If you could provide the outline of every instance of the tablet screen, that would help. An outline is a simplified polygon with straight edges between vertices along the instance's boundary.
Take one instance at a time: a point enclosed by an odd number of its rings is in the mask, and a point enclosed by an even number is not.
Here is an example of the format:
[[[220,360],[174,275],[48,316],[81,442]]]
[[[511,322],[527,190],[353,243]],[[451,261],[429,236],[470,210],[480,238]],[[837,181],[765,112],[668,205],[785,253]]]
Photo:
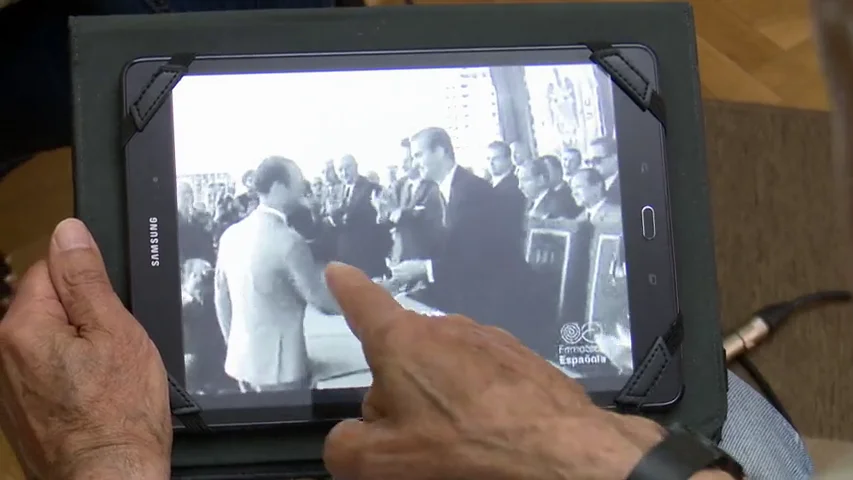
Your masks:
[[[591,64],[507,66],[188,75],[172,91],[183,309],[182,316],[187,388],[191,393],[210,396],[272,391],[339,389],[370,386],[371,376],[359,343],[348,328],[322,280],[322,268],[328,261],[342,261],[360,268],[408,308],[426,314],[461,313],[509,331],[551,363],[593,390],[618,388],[633,369],[612,84],[609,78]]]

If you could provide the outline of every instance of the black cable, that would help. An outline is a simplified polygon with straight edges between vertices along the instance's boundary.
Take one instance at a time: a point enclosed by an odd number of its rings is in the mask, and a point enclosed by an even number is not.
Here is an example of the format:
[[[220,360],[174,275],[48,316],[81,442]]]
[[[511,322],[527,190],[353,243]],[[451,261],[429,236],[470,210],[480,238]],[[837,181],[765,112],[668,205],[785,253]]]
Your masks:
[[[737,360],[741,366],[752,378],[756,386],[766,398],[769,402],[791,426],[795,427],[791,417],[774,390],[755,364],[746,356],[740,356]]]
[[[772,331],[778,328],[790,318],[793,314],[803,310],[814,308],[830,302],[846,302],[851,300],[851,292],[847,291],[821,291],[803,295],[789,301],[768,305],[755,312],[753,317],[761,318],[768,326]]]
[[[758,388],[771,404],[790,424],[794,426],[792,419],[773,389],[754,363],[747,358],[746,354],[755,348],[772,335],[795,314],[805,310],[809,310],[828,303],[847,302],[853,299],[853,294],[848,291],[820,291],[800,296],[788,301],[771,304],[763,307],[754,313],[752,319],[734,333],[726,337],[724,344],[727,362],[737,361],[752,378]]]

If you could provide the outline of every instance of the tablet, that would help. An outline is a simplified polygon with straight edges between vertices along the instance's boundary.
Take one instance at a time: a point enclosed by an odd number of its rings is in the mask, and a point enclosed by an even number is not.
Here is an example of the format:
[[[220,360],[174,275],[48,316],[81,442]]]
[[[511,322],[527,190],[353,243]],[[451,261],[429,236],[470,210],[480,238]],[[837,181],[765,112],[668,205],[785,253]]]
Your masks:
[[[323,267],[332,260],[354,264],[387,289],[406,307],[431,316],[459,313],[506,330],[585,387],[597,404],[608,407],[656,338],[666,330],[678,312],[667,200],[664,129],[658,118],[639,106],[595,63],[585,45],[554,48],[218,57],[194,57],[159,109],[146,113],[151,120],[125,144],[131,308],[160,350],[168,370],[196,397],[207,423],[215,427],[326,420],[358,415],[361,398],[372,379],[363,353],[323,282]],[[169,58],[139,58],[126,67],[123,78],[125,114],[139,114],[139,99],[151,93],[153,78]],[[618,45],[620,58],[658,89],[655,55],[642,45]],[[683,386],[677,363],[661,377],[645,404],[664,407],[677,401]]]

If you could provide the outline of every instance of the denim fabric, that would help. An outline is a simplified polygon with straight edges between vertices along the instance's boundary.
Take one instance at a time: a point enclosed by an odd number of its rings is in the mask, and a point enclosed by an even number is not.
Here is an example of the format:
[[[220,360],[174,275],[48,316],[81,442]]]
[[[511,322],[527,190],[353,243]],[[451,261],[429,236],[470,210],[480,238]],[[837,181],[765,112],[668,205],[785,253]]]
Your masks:
[[[723,427],[721,447],[740,463],[745,469],[750,480],[799,480],[811,478],[814,472],[813,464],[798,433],[792,427],[771,405],[764,397],[736,375],[729,372],[728,417]]]

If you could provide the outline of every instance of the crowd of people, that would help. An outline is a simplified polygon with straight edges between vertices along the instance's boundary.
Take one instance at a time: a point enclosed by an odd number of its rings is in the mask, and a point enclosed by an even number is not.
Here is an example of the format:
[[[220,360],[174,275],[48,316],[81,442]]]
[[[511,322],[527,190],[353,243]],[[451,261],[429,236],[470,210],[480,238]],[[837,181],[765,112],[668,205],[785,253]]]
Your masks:
[[[178,187],[179,235],[184,305],[184,337],[189,381],[197,392],[219,390],[224,385],[239,386],[243,391],[300,388],[311,382],[302,324],[306,304],[332,314],[338,311],[322,282],[321,267],[333,260],[356,266],[394,293],[404,293],[432,308],[446,312],[459,313],[508,330],[542,355],[551,355],[559,329],[560,313],[546,307],[557,293],[528,259],[529,227],[539,220],[567,226],[621,221],[616,144],[610,137],[592,141],[585,159],[579,150],[566,148],[561,156],[534,156],[524,143],[496,141],[484,146],[488,169],[479,173],[459,165],[450,135],[441,128],[427,128],[400,142],[400,159],[386,169],[384,182],[376,172],[363,172],[352,154],[326,164],[321,178],[306,181],[296,161],[272,156],[240,179],[245,192],[235,196],[236,188],[216,181],[208,186],[206,203],[195,200],[202,193],[180,180]],[[583,310],[586,305],[572,305],[573,310]]]

